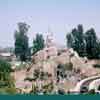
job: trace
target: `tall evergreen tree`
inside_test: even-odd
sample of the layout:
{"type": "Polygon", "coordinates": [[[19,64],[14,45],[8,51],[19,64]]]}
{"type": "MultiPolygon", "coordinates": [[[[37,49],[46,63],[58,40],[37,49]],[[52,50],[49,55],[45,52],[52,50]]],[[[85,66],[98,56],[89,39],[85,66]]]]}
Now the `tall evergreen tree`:
{"type": "Polygon", "coordinates": [[[90,59],[94,58],[98,58],[99,56],[100,51],[99,50],[99,41],[98,43],[97,38],[95,30],[92,28],[85,33],[86,46],[86,50],[88,58],[92,58],[90,59]]]}
{"type": "Polygon", "coordinates": [[[18,31],[15,31],[15,51],[16,57],[19,57],[21,61],[26,61],[28,56],[29,50],[28,39],[27,34],[29,27],[30,26],[25,23],[21,23],[23,22],[19,23],[18,24],[18,31]]]}
{"type": "Polygon", "coordinates": [[[79,53],[80,56],[84,56],[85,52],[85,45],[84,38],[83,27],[80,23],[77,28],[76,30],[76,28],[72,29],[72,32],[71,33],[67,35],[67,44],[70,45],[71,49],[72,48],[79,53]]]}
{"type": "Polygon", "coordinates": [[[83,56],[87,56],[88,58],[95,59],[99,59],[100,57],[100,42],[97,37],[96,34],[95,30],[92,28],[87,31],[84,33],[83,28],[83,27],[80,23],[77,28],[76,30],[76,28],[72,29],[71,33],[69,35],[68,33],[66,37],[67,39],[67,45],[69,48],[73,48],[76,52],[77,51],[78,54],[83,57],[83,56]]]}
{"type": "Polygon", "coordinates": [[[67,40],[67,47],[70,48],[72,47],[73,43],[73,38],[71,34],[69,32],[66,36],[67,40]]]}
{"type": "Polygon", "coordinates": [[[42,34],[38,34],[37,32],[36,37],[33,41],[33,54],[34,54],[40,50],[42,50],[43,49],[45,45],[43,35],[42,34]]]}
{"type": "Polygon", "coordinates": [[[80,23],[77,28],[78,34],[78,41],[79,51],[78,52],[80,56],[85,56],[86,55],[85,46],[84,33],[83,27],[80,23]]]}

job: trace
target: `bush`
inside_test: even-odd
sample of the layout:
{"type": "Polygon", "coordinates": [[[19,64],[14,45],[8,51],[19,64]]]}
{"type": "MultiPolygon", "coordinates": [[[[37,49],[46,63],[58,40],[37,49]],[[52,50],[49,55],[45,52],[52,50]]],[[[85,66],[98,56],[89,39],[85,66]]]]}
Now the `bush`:
{"type": "Polygon", "coordinates": [[[0,88],[0,94],[16,94],[17,92],[15,88],[10,88],[6,87],[4,88],[0,88]]]}
{"type": "Polygon", "coordinates": [[[1,60],[0,58],[0,72],[6,72],[10,73],[12,71],[11,66],[11,64],[4,60],[1,60]]]}
{"type": "Polygon", "coordinates": [[[70,72],[73,68],[73,64],[72,63],[68,63],[64,65],[65,69],[66,70],[70,70],[70,72]]]}
{"type": "Polygon", "coordinates": [[[34,78],[27,77],[23,80],[25,81],[29,81],[31,82],[35,79],[34,78]]]}
{"type": "Polygon", "coordinates": [[[16,94],[17,93],[16,88],[12,88],[14,87],[10,88],[6,88],[6,92],[9,94],[16,94]]]}
{"type": "Polygon", "coordinates": [[[36,69],[35,68],[33,75],[34,79],[38,79],[39,78],[40,70],[36,69]]]}
{"type": "Polygon", "coordinates": [[[5,94],[11,94],[15,93],[15,89],[16,91],[15,87],[14,80],[11,76],[10,74],[12,70],[11,67],[11,65],[7,62],[3,60],[0,60],[0,93],[5,94]]]}
{"type": "Polygon", "coordinates": [[[99,84],[98,89],[100,92],[100,86],[99,84]]]}
{"type": "Polygon", "coordinates": [[[0,81],[8,81],[10,77],[10,72],[12,71],[11,66],[9,63],[3,60],[0,60],[0,81]]]}
{"type": "Polygon", "coordinates": [[[66,78],[67,76],[66,70],[67,71],[72,71],[73,67],[73,64],[72,63],[68,63],[66,64],[59,64],[57,67],[57,79],[59,82],[59,76],[62,78],[66,78]]]}
{"type": "Polygon", "coordinates": [[[88,91],[88,94],[96,94],[94,89],[90,89],[92,90],[88,91]]]}
{"type": "Polygon", "coordinates": [[[6,87],[8,84],[5,82],[4,81],[0,81],[0,88],[6,87]]]}
{"type": "Polygon", "coordinates": [[[94,64],[93,67],[96,68],[100,68],[100,64],[94,64]]]}

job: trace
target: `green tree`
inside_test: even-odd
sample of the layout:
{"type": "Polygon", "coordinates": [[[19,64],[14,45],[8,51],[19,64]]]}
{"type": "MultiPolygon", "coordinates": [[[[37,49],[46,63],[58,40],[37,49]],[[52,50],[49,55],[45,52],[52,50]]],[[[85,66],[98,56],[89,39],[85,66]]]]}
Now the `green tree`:
{"type": "Polygon", "coordinates": [[[44,48],[45,44],[44,43],[44,39],[42,34],[36,34],[36,37],[33,41],[33,54],[34,54],[40,50],[42,50],[44,48]]]}
{"type": "Polygon", "coordinates": [[[78,34],[78,39],[79,43],[78,41],[79,47],[79,51],[78,52],[80,56],[85,56],[86,53],[85,48],[84,33],[83,27],[80,23],[77,28],[78,34]]]}
{"type": "Polygon", "coordinates": [[[98,40],[96,34],[95,30],[92,28],[86,32],[85,35],[86,47],[87,57],[91,59],[95,58],[99,58],[100,52],[100,48],[98,40]]]}
{"type": "Polygon", "coordinates": [[[85,47],[84,36],[83,27],[80,23],[77,27],[77,28],[72,29],[71,33],[66,35],[68,36],[66,37],[67,39],[67,44],[69,48],[72,48],[79,53],[80,56],[84,56],[85,51],[85,47]]]}
{"type": "Polygon", "coordinates": [[[73,43],[73,38],[71,34],[69,34],[71,33],[67,34],[66,39],[67,37],[67,47],[70,48],[72,47],[73,43]]]}
{"type": "Polygon", "coordinates": [[[15,34],[15,51],[16,57],[19,57],[21,61],[26,61],[29,54],[29,50],[28,39],[27,34],[29,27],[30,26],[25,23],[20,22],[19,24],[18,22],[18,32],[16,29],[15,34]]]}
{"type": "Polygon", "coordinates": [[[83,57],[83,56],[87,56],[88,58],[95,59],[99,59],[100,57],[100,42],[96,35],[96,33],[94,29],[92,28],[88,30],[84,33],[83,28],[83,27],[80,23],[77,27],[77,28],[72,29],[71,33],[67,34],[66,39],[67,37],[67,45],[69,48],[73,48],[76,52],[77,51],[78,54],[83,57]]]}

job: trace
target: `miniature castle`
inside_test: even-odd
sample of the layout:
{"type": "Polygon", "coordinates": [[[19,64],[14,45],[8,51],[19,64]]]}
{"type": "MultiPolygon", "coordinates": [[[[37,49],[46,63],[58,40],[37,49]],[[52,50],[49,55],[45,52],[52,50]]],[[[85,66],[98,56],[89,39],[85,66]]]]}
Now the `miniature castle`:
{"type": "Polygon", "coordinates": [[[46,44],[44,49],[37,52],[35,55],[36,58],[41,60],[45,60],[49,58],[53,58],[53,57],[57,56],[57,48],[54,41],[53,33],[49,31],[45,34],[47,34],[46,39],[46,44]]]}

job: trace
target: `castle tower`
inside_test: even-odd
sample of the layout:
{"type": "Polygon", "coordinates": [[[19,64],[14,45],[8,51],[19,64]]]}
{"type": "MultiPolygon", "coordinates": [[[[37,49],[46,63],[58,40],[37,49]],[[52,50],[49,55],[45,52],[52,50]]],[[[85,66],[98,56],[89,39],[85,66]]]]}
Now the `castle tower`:
{"type": "Polygon", "coordinates": [[[50,29],[49,27],[48,30],[46,40],[46,47],[48,47],[48,48],[52,46],[54,46],[54,38],[53,34],[50,29]]]}

